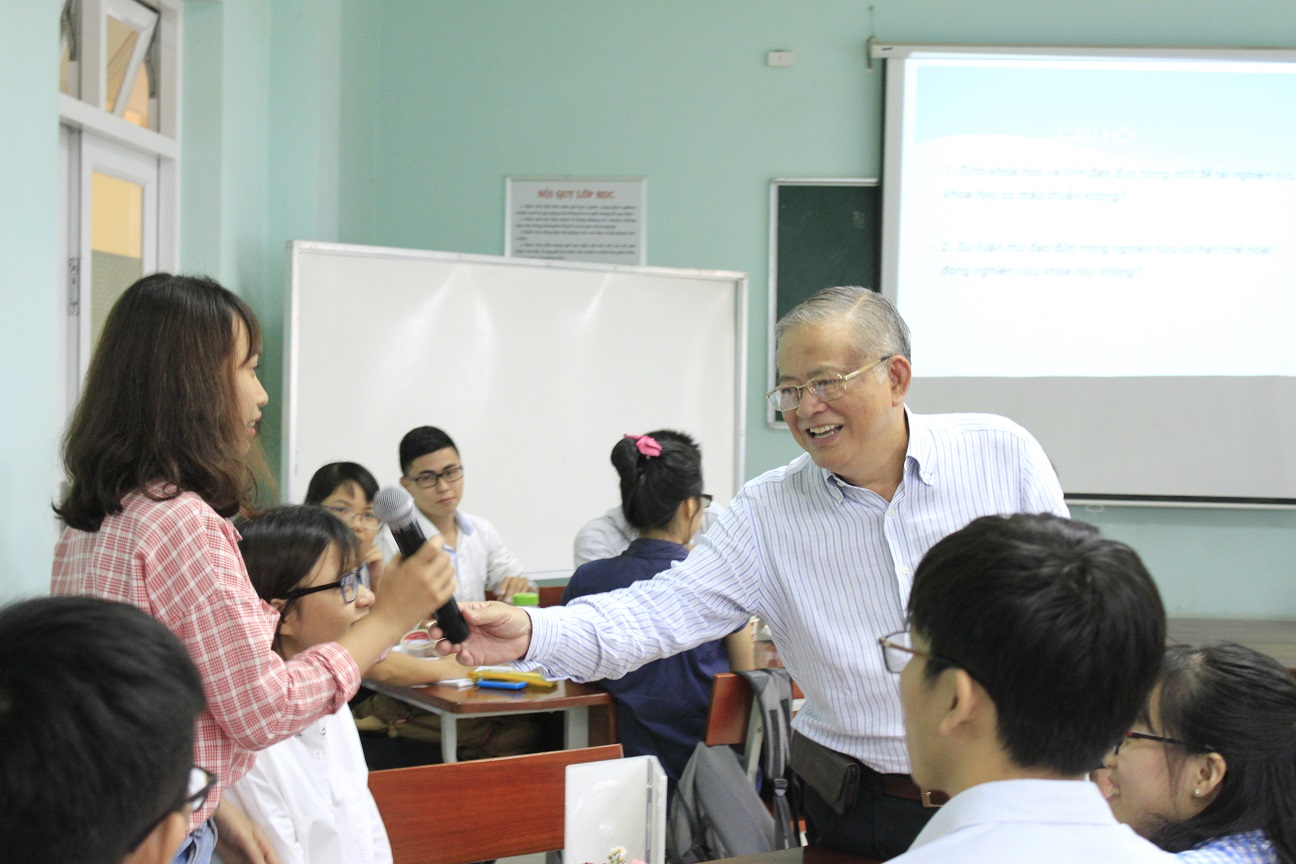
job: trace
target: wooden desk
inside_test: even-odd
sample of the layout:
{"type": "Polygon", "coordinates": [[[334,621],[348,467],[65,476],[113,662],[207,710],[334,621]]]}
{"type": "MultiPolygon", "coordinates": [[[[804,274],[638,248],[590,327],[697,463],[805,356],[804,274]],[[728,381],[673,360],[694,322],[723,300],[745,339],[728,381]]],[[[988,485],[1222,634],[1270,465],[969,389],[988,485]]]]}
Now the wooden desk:
{"type": "Polygon", "coordinates": [[[396,686],[365,680],[365,687],[440,716],[443,762],[457,762],[457,719],[465,717],[480,717],[560,711],[564,714],[564,749],[576,749],[590,746],[591,726],[595,729],[595,744],[615,743],[612,708],[614,699],[607,692],[591,685],[561,680],[553,690],[526,689],[521,691],[488,690],[471,687],[462,689],[449,685],[434,684],[417,687],[396,686]],[[596,717],[591,717],[590,708],[596,709],[596,717]]]}
{"type": "Polygon", "coordinates": [[[710,864],[881,864],[877,859],[868,858],[822,846],[811,845],[802,847],[723,859],[710,864]]]}
{"type": "Polygon", "coordinates": [[[1288,668],[1296,669],[1296,621],[1286,620],[1241,620],[1202,618],[1170,618],[1168,622],[1168,633],[1171,641],[1196,646],[1207,642],[1224,640],[1233,641],[1271,656],[1288,668]]]}

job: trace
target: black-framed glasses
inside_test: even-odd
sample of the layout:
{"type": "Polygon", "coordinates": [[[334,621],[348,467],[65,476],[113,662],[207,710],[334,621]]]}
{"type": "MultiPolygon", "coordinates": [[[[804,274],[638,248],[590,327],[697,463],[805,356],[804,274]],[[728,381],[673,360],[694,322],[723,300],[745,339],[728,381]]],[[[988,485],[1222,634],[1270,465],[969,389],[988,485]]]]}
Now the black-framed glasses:
{"type": "Polygon", "coordinates": [[[878,643],[882,652],[885,669],[894,674],[901,673],[912,657],[916,656],[945,663],[952,666],[963,667],[953,661],[916,649],[912,645],[910,630],[902,630],[878,638],[878,643]]]}
{"type": "Polygon", "coordinates": [[[360,512],[354,511],[344,505],[321,505],[342,521],[352,525],[359,523],[367,527],[375,527],[378,523],[377,517],[371,509],[360,512]]]}
{"type": "Polygon", "coordinates": [[[180,799],[166,810],[160,817],[150,822],[129,847],[132,851],[139,847],[157,827],[162,822],[173,813],[180,811],[195,812],[202,808],[217,782],[217,776],[204,768],[192,766],[187,778],[185,791],[180,799]]]}
{"type": "Polygon", "coordinates": [[[848,382],[895,355],[885,355],[858,369],[845,375],[840,374],[830,377],[815,379],[800,385],[781,385],[770,390],[766,395],[769,402],[778,412],[791,411],[798,407],[802,399],[802,392],[807,391],[821,402],[830,402],[838,399],[845,395],[848,382]]]}
{"type": "Polygon", "coordinates": [[[427,489],[435,487],[443,479],[448,485],[458,481],[463,477],[464,469],[460,466],[452,466],[439,473],[431,471],[423,472],[413,477],[405,477],[421,488],[427,489]]]}
{"type": "Polygon", "coordinates": [[[703,502],[704,508],[710,507],[714,500],[714,496],[707,493],[702,493],[697,496],[703,502]]]}
{"type": "Polygon", "coordinates": [[[363,564],[342,575],[338,581],[308,588],[294,589],[280,594],[276,599],[289,599],[302,597],[314,593],[335,589],[339,589],[345,603],[351,603],[356,600],[360,586],[369,587],[369,575],[367,566],[363,564]]]}
{"type": "Polygon", "coordinates": [[[1215,748],[1176,738],[1129,730],[1115,746],[1114,753],[1118,754],[1124,744],[1133,739],[1146,740],[1185,747],[1191,750],[1202,752],[1213,752],[1215,748]]]}

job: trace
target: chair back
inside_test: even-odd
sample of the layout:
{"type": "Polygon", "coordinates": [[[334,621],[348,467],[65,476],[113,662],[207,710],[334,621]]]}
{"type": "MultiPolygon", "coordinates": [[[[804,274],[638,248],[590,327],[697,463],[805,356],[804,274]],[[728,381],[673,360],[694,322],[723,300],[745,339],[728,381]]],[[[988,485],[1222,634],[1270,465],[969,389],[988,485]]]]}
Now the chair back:
{"type": "Polygon", "coordinates": [[[622,758],[620,744],[370,772],[369,785],[391,842],[394,864],[459,864],[563,849],[564,845],[565,775],[566,765],[622,758]]]}
{"type": "Polygon", "coordinates": [[[748,681],[735,673],[718,673],[714,677],[704,742],[711,746],[722,744],[738,745],[747,743],[754,693],[748,681]]]}

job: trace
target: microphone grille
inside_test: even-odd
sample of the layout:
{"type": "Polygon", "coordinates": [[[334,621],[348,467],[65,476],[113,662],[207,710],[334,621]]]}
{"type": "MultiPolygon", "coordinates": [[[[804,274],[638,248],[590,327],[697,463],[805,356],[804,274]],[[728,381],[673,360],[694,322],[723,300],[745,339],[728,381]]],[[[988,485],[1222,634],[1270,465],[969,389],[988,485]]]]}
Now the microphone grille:
{"type": "Polygon", "coordinates": [[[374,499],[373,504],[374,513],[378,520],[386,525],[406,521],[412,513],[414,503],[412,498],[406,490],[399,486],[389,486],[379,490],[374,499]]]}

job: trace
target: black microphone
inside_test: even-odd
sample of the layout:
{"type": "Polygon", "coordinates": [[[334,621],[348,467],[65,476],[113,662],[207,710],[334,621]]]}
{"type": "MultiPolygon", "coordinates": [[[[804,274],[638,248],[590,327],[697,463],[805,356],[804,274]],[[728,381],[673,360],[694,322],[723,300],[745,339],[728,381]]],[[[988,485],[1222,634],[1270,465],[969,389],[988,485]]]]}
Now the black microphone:
{"type": "MultiPolygon", "coordinates": [[[[373,505],[374,515],[383,523],[387,525],[402,555],[406,558],[412,557],[427,541],[416,517],[414,501],[406,490],[398,486],[382,488],[374,498],[373,505]]],[[[435,613],[436,622],[448,640],[456,644],[464,642],[469,637],[469,631],[453,595],[435,613]]]]}

